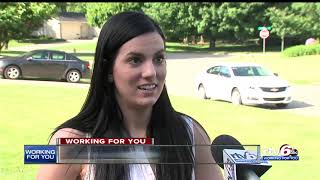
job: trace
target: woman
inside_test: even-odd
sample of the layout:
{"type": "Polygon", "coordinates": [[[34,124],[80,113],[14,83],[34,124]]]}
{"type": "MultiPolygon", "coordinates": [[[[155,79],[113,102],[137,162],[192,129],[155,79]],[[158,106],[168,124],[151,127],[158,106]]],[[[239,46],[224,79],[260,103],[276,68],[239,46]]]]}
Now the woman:
{"type": "MultiPolygon", "coordinates": [[[[142,138],[150,137],[154,138],[155,144],[168,145],[210,144],[209,138],[203,128],[191,118],[175,111],[171,105],[165,86],[166,69],[165,50],[165,37],[161,29],[151,18],[140,12],[124,12],[113,16],[104,25],[100,33],[96,50],[93,74],[89,91],[87,98],[79,114],[56,128],[49,144],[55,144],[56,138],[93,137],[106,137],[119,138],[123,137],[142,138]]],[[[73,164],[45,165],[40,168],[37,179],[84,179],[88,180],[139,179],[165,179],[172,180],[181,179],[185,180],[192,179],[222,179],[221,173],[216,165],[196,165],[195,162],[214,161],[210,152],[210,148],[194,149],[186,148],[161,153],[160,162],[190,162],[190,165],[182,164],[159,164],[155,165],[127,164],[73,164]]]]}

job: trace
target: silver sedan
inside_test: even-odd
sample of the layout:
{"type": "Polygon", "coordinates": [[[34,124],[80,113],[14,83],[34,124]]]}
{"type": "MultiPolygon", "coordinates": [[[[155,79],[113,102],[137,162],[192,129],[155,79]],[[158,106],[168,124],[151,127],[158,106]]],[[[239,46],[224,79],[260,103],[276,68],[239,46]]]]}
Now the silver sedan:
{"type": "Polygon", "coordinates": [[[281,79],[275,74],[261,65],[253,63],[219,63],[207,68],[196,77],[195,86],[196,91],[201,98],[223,100],[231,102],[235,104],[246,104],[250,105],[263,104],[274,104],[279,107],[285,107],[292,101],[291,88],[287,81],[281,79]]]}

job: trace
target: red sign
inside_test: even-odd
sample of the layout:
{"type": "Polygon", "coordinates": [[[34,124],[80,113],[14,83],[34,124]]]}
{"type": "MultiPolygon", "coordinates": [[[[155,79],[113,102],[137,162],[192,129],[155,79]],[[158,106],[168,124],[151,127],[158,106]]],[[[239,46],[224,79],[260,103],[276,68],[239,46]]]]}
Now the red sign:
{"type": "Polygon", "coordinates": [[[270,34],[268,30],[266,29],[262,29],[264,30],[261,30],[259,34],[261,38],[265,39],[270,36],[268,35],[270,34]]]}

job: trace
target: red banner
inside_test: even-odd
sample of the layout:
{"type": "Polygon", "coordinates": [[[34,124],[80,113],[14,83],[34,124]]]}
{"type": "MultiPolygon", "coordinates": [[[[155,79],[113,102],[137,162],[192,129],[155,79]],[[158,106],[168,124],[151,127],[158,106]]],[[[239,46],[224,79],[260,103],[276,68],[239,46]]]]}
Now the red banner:
{"type": "Polygon", "coordinates": [[[153,138],[60,138],[59,140],[59,144],[69,144],[90,145],[109,144],[115,145],[122,144],[154,144],[153,138]]]}

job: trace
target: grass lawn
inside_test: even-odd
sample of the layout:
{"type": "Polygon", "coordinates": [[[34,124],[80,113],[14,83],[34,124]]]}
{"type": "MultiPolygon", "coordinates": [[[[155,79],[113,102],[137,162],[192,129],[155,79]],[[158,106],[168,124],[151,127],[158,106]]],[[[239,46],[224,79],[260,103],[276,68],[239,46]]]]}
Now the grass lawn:
{"type": "Polygon", "coordinates": [[[234,57],[227,60],[228,61],[251,62],[260,64],[266,67],[274,72],[279,74],[279,78],[280,77],[287,80],[292,83],[299,84],[320,84],[320,73],[319,69],[320,65],[320,55],[316,55],[297,57],[285,57],[280,53],[268,53],[265,55],[255,53],[247,54],[243,53],[239,53],[234,57]]]}
{"type": "Polygon", "coordinates": [[[26,46],[34,44],[35,43],[29,42],[20,42],[16,40],[13,40],[9,41],[9,43],[8,47],[10,48],[17,47],[26,46]]]}
{"type": "Polygon", "coordinates": [[[61,50],[69,52],[75,52],[73,51],[80,52],[90,52],[94,53],[95,51],[97,42],[85,42],[87,43],[71,44],[65,44],[60,46],[49,48],[50,49],[57,50],[61,50]]]}
{"type": "MultiPolygon", "coordinates": [[[[269,147],[279,148],[282,144],[287,143],[297,148],[299,152],[300,160],[295,162],[281,161],[283,162],[271,162],[273,166],[263,177],[264,180],[285,179],[295,180],[306,179],[320,179],[319,175],[315,173],[318,169],[317,163],[320,159],[316,154],[320,149],[320,144],[317,143],[320,137],[318,118],[308,117],[273,110],[242,106],[235,106],[229,103],[202,100],[190,98],[172,96],[171,100],[176,110],[186,113],[198,120],[205,128],[212,139],[221,134],[229,134],[235,137],[243,144],[260,144],[262,149],[269,147]]],[[[23,165],[23,145],[28,144],[46,144],[50,133],[56,126],[75,115],[80,109],[85,99],[87,93],[87,89],[80,88],[42,85],[20,85],[19,84],[0,84],[0,93],[2,94],[0,104],[0,120],[1,124],[0,129],[0,154],[2,155],[0,159],[0,180],[34,179],[38,165],[23,165]]]]}
{"type": "Polygon", "coordinates": [[[15,47],[26,46],[36,44],[47,44],[59,42],[63,42],[66,40],[60,39],[56,39],[40,38],[36,38],[38,39],[33,39],[17,40],[10,40],[9,43],[9,48],[15,47]]]}

